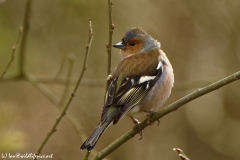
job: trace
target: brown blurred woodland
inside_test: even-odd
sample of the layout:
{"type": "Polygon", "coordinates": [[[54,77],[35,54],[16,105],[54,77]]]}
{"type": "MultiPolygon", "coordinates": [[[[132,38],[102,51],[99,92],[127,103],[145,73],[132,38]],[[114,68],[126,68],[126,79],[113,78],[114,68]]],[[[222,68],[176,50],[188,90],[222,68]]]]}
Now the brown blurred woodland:
{"type": "MultiPolygon", "coordinates": [[[[56,131],[50,138],[42,150],[42,154],[53,154],[53,159],[82,159],[87,151],[80,151],[79,147],[97,124],[101,114],[107,74],[108,56],[106,48],[109,31],[108,6],[107,1],[60,0],[56,1],[42,0],[0,0],[0,74],[3,73],[12,56],[12,47],[16,42],[19,36],[19,29],[24,23],[24,18],[29,24],[27,34],[23,33],[21,40],[17,47],[13,61],[0,83],[0,154],[5,153],[34,153],[46,136],[68,101],[82,70],[89,33],[88,17],[92,19],[93,39],[88,58],[87,68],[74,98],[65,115],[57,127],[56,131]],[[31,1],[27,17],[25,17],[27,2],[31,1]],[[24,41],[26,47],[22,50],[21,45],[24,41]],[[22,73],[29,79],[21,77],[22,73]]],[[[240,70],[240,0],[222,0],[200,1],[188,0],[169,1],[164,0],[156,1],[133,0],[131,1],[113,1],[113,21],[115,28],[113,34],[113,43],[119,42],[126,31],[132,27],[141,27],[161,43],[162,50],[166,53],[174,68],[175,80],[175,86],[169,99],[165,105],[169,104],[199,88],[207,85],[240,70]]],[[[139,141],[138,135],[128,141],[108,156],[107,159],[125,160],[174,160],[181,159],[172,150],[175,146],[182,149],[191,160],[230,160],[240,160],[240,81],[236,81],[220,89],[205,95],[185,105],[176,111],[163,117],[159,126],[153,125],[144,130],[143,139],[139,141]]],[[[115,126],[110,126],[101,138],[89,157],[91,158],[134,126],[129,118],[125,118],[115,126]]],[[[120,60],[120,56],[117,49],[112,49],[112,71],[120,60]]],[[[141,122],[146,117],[140,117],[141,122]]]]}

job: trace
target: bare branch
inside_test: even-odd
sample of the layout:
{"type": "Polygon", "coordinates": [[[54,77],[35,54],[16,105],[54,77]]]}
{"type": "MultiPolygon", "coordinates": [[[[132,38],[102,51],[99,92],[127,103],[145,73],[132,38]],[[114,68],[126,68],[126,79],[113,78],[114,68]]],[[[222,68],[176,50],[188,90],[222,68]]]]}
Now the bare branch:
{"type": "MultiPolygon", "coordinates": [[[[240,79],[240,71],[237,72],[227,77],[220,80],[205,87],[197,89],[197,90],[178,100],[167,106],[163,108],[158,112],[152,116],[151,116],[149,120],[151,124],[157,120],[173,111],[177,110],[178,108],[187,103],[195,99],[208,93],[218,89],[230,83],[240,79]]],[[[134,130],[131,130],[126,133],[112,143],[103,150],[96,155],[92,160],[97,160],[102,159],[108,155],[115,150],[124,143],[135,136],[138,133],[148,126],[147,120],[145,120],[142,122],[137,126],[136,126],[134,130]]]]}
{"type": "MultiPolygon", "coordinates": [[[[213,78],[215,79],[209,80],[203,80],[187,82],[178,82],[174,84],[174,86],[173,90],[189,90],[198,88],[202,86],[208,85],[214,82],[219,79],[213,78]]],[[[53,84],[66,85],[67,81],[67,78],[63,77],[58,77],[54,78],[47,76],[38,76],[37,79],[39,82],[49,84],[53,84]]],[[[98,87],[103,88],[106,80],[104,79],[97,80],[95,79],[86,79],[86,78],[81,82],[81,86],[88,87],[98,87]]],[[[77,81],[77,79],[75,78],[71,78],[70,80],[70,84],[73,85],[75,85],[77,81]]],[[[5,80],[6,79],[2,80],[5,81],[5,80]]]]}
{"type": "Polygon", "coordinates": [[[69,70],[67,75],[67,79],[65,88],[62,95],[59,105],[60,109],[61,107],[64,103],[67,97],[68,92],[70,85],[70,81],[72,73],[73,66],[75,59],[75,54],[71,53],[73,54],[69,54],[68,58],[69,58],[70,65],[69,70]]]}
{"type": "Polygon", "coordinates": [[[25,56],[26,44],[28,36],[29,27],[30,11],[31,13],[32,0],[27,0],[25,12],[23,23],[23,29],[24,35],[20,44],[20,52],[19,65],[20,77],[24,75],[25,56]]]}
{"type": "MultiPolygon", "coordinates": [[[[38,78],[28,73],[27,73],[24,75],[26,79],[27,80],[35,86],[40,92],[56,106],[61,112],[61,107],[57,107],[61,105],[60,100],[55,96],[53,92],[52,92],[43,84],[38,81],[38,78]]],[[[75,119],[69,112],[66,116],[68,120],[73,126],[77,132],[79,136],[79,137],[82,141],[86,139],[87,137],[83,130],[85,130],[78,125],[76,124],[80,124],[75,119]]],[[[92,150],[93,155],[98,153],[94,150],[92,150]]]]}
{"type": "MultiPolygon", "coordinates": [[[[40,92],[56,106],[61,112],[62,104],[59,99],[55,96],[53,92],[52,92],[43,84],[38,81],[38,78],[26,72],[24,76],[26,80],[27,80],[35,86],[40,92]]],[[[81,140],[85,140],[87,137],[85,133],[84,133],[82,128],[77,125],[78,124],[79,124],[69,112],[66,116],[69,121],[73,126],[77,132],[81,140]]],[[[70,80],[71,76],[71,72],[74,59],[75,59],[74,56],[70,56],[69,59],[70,57],[71,66],[70,66],[67,78],[68,79],[70,80]]],[[[63,95],[66,96],[67,91],[69,86],[68,81],[66,81],[66,87],[63,95]]],[[[98,153],[94,150],[92,150],[92,153],[96,154],[98,153]]],[[[61,101],[63,101],[62,99],[61,101]]]]}
{"type": "MultiPolygon", "coordinates": [[[[174,90],[189,90],[199,88],[199,87],[208,85],[217,81],[220,78],[215,78],[211,80],[202,80],[186,82],[179,82],[175,84],[174,85],[173,91],[174,90]]],[[[224,76],[228,75],[230,74],[227,74],[224,76]]],[[[224,77],[223,75],[222,77],[224,77]]]]}
{"type": "Polygon", "coordinates": [[[182,159],[180,160],[190,160],[180,148],[173,148],[174,151],[178,153],[180,158],[182,159]]]}
{"type": "MultiPolygon", "coordinates": [[[[114,24],[112,22],[112,14],[113,2],[110,0],[108,0],[108,4],[109,16],[109,40],[106,46],[108,54],[108,63],[107,72],[107,76],[111,74],[111,58],[112,42],[112,37],[114,28],[114,24]]],[[[108,87],[110,82],[111,81],[107,80],[106,89],[105,93],[106,92],[107,92],[108,87]]]]}
{"type": "Polygon", "coordinates": [[[83,160],[88,160],[88,158],[90,154],[90,153],[91,152],[87,151],[83,160]]]}
{"type": "MultiPolygon", "coordinates": [[[[67,54],[63,54],[62,56],[62,60],[60,66],[60,67],[54,78],[55,79],[59,76],[63,69],[64,63],[65,63],[66,55],[67,54]]],[[[67,78],[68,80],[68,77],[67,78]]],[[[75,83],[74,82],[74,84],[75,84],[75,83]]]]}
{"type": "Polygon", "coordinates": [[[23,27],[20,27],[19,31],[19,35],[15,44],[12,48],[12,53],[11,58],[2,74],[1,73],[0,80],[1,81],[4,76],[7,72],[7,71],[11,65],[15,58],[15,52],[21,38],[23,34],[23,27]]]}
{"type": "Polygon", "coordinates": [[[92,30],[92,26],[90,18],[89,21],[89,36],[88,43],[86,45],[86,52],[82,69],[80,76],[74,89],[66,105],[60,115],[56,120],[53,126],[49,132],[48,132],[46,137],[45,138],[42,142],[38,149],[37,148],[36,153],[38,156],[41,152],[43,148],[48,141],[51,136],[56,130],[57,127],[61,120],[64,116],[72,101],[75,95],[80,83],[85,71],[87,67],[87,61],[91,44],[93,35],[92,30]]]}

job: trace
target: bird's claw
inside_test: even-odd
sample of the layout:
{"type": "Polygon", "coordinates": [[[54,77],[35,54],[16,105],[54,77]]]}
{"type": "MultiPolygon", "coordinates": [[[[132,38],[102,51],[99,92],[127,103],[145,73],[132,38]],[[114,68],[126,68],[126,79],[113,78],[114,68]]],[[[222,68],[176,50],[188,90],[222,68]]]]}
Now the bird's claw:
{"type": "MultiPolygon", "coordinates": [[[[152,111],[149,111],[145,110],[143,111],[147,113],[147,115],[146,119],[147,119],[146,123],[149,125],[152,125],[156,122],[150,123],[150,117],[154,115],[156,112],[152,111]]],[[[160,123],[160,119],[158,119],[157,122],[158,122],[157,127],[160,123]]]]}
{"type": "MultiPolygon", "coordinates": [[[[143,136],[143,131],[145,130],[141,130],[139,133],[140,137],[139,140],[141,140],[143,136]]],[[[133,130],[137,130],[137,128],[138,124],[135,124],[134,128],[133,126],[133,130]]]]}
{"type": "Polygon", "coordinates": [[[145,130],[141,130],[139,133],[140,136],[139,140],[141,140],[143,136],[143,131],[145,130]]]}
{"type": "MultiPolygon", "coordinates": [[[[140,122],[135,118],[131,116],[130,117],[131,119],[135,125],[133,128],[133,130],[137,130],[137,127],[140,122]]],[[[143,133],[144,130],[141,130],[139,133],[140,137],[139,140],[141,140],[143,136],[142,137],[143,133]]]]}
{"type": "Polygon", "coordinates": [[[160,122],[160,118],[159,120],[158,118],[157,123],[158,121],[157,126],[159,126],[160,122]]]}
{"type": "MultiPolygon", "coordinates": [[[[157,124],[158,127],[160,123],[160,119],[159,119],[155,121],[159,122],[157,124]]],[[[148,125],[152,125],[156,122],[154,121],[153,123],[152,123],[148,125]]],[[[149,123],[148,121],[147,123],[149,123]]]]}

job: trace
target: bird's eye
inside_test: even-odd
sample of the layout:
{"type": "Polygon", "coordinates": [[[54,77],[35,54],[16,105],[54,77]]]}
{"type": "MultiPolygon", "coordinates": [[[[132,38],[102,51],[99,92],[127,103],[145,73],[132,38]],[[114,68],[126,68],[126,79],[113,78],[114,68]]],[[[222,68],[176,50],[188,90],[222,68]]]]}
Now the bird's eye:
{"type": "Polygon", "coordinates": [[[130,45],[133,46],[136,44],[134,42],[130,42],[130,45]]]}

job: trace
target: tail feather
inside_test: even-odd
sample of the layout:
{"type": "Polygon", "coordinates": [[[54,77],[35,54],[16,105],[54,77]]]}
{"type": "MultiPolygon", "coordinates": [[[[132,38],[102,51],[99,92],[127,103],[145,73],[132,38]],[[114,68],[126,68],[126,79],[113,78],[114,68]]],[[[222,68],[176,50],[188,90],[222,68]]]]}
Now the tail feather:
{"type": "Polygon", "coordinates": [[[89,151],[93,149],[96,144],[98,140],[106,129],[107,129],[110,124],[111,123],[106,123],[106,122],[102,124],[99,124],[94,130],[87,140],[84,142],[80,148],[81,150],[86,149],[89,151]]]}

